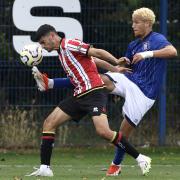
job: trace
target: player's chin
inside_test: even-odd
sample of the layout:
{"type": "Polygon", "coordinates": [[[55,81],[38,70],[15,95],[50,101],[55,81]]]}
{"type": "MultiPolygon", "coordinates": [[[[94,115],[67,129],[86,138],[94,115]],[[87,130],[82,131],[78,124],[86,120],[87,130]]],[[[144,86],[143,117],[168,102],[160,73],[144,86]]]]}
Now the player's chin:
{"type": "Polygon", "coordinates": [[[139,36],[138,32],[134,31],[134,36],[137,37],[139,36]]]}
{"type": "Polygon", "coordinates": [[[137,38],[141,37],[141,36],[138,32],[134,32],[134,36],[137,38]]]}

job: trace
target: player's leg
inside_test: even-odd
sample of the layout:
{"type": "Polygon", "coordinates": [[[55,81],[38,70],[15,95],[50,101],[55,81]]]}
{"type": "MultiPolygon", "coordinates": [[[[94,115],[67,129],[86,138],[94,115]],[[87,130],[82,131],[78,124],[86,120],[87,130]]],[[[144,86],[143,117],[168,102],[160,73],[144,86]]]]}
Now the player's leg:
{"type": "MultiPolygon", "coordinates": [[[[144,101],[140,102],[139,100],[137,104],[137,101],[135,100],[139,98],[137,98],[133,99],[132,95],[127,95],[125,101],[125,103],[123,107],[124,117],[125,117],[121,125],[120,129],[128,139],[135,128],[140,122],[143,116],[149,109],[153,104],[154,102],[145,98],[143,96],[139,96],[142,101],[144,99],[144,101]],[[128,99],[128,98],[132,100],[131,101],[129,100],[128,99]],[[139,112],[138,109],[141,109],[139,112]],[[129,117],[131,118],[128,118],[129,117]]],[[[121,168],[120,164],[121,164],[124,158],[125,153],[123,149],[121,148],[116,148],[115,156],[113,161],[110,167],[107,172],[108,177],[109,176],[113,176],[118,175],[119,171],[120,173],[121,168]]],[[[142,174],[146,174],[146,172],[150,172],[149,171],[148,167],[147,169],[140,165],[139,163],[140,169],[141,167],[142,174]]],[[[146,161],[146,156],[145,159],[146,161]]],[[[150,162],[149,159],[148,161],[150,162]]]]}
{"type": "Polygon", "coordinates": [[[45,120],[43,126],[43,130],[41,140],[40,157],[41,155],[41,164],[40,168],[35,171],[27,176],[53,176],[53,173],[51,169],[50,168],[50,163],[52,152],[53,147],[55,138],[55,132],[56,128],[66,121],[70,120],[71,118],[71,116],[70,116],[63,111],[58,107],[56,107],[53,111],[45,120]]]}
{"type": "Polygon", "coordinates": [[[108,140],[115,145],[115,146],[124,148],[125,151],[132,156],[132,157],[137,158],[139,154],[136,149],[131,146],[127,141],[125,137],[122,136],[122,132],[118,132],[112,131],[109,127],[109,125],[106,113],[107,94],[104,89],[100,89],[91,92],[85,96],[77,100],[81,109],[82,110],[90,114],[93,120],[97,133],[102,137],[108,140]]]}
{"type": "MultiPolygon", "coordinates": [[[[121,148],[117,148],[116,146],[115,151],[115,155],[114,159],[111,164],[107,171],[106,175],[109,176],[116,176],[120,173],[121,169],[121,168],[120,164],[124,157],[125,153],[125,151],[121,148]]],[[[108,74],[101,74],[101,78],[102,78],[105,84],[108,91],[113,92],[114,92],[116,88],[115,84],[118,83],[111,77],[111,73],[110,75],[108,74]]],[[[125,126],[123,125],[122,124],[120,130],[122,131],[124,136],[128,137],[127,133],[126,128],[122,128],[125,126]]]]}
{"type": "Polygon", "coordinates": [[[39,169],[29,175],[32,176],[53,176],[53,174],[50,168],[50,161],[53,147],[55,136],[55,130],[63,123],[71,119],[73,118],[71,117],[79,117],[78,105],[76,103],[76,98],[72,97],[70,97],[60,102],[59,107],[56,107],[52,113],[48,116],[44,122],[43,127],[42,139],[41,148],[41,165],[39,169]]]}
{"type": "MultiPolygon", "coordinates": [[[[116,146],[115,151],[115,156],[113,161],[112,162],[112,163],[109,168],[106,174],[108,176],[115,176],[119,174],[121,170],[121,166],[120,165],[124,157],[125,153],[125,151],[121,148],[117,148],[116,146]]],[[[116,81],[107,74],[103,75],[104,74],[101,74],[101,78],[102,78],[106,86],[106,89],[111,92],[115,89],[115,85],[116,81]]],[[[125,120],[124,118],[124,122],[121,123],[121,125],[120,129],[123,133],[124,137],[125,135],[127,139],[128,138],[131,131],[128,131],[129,128],[127,127],[129,124],[129,122],[126,126],[125,120]]],[[[131,130],[131,126],[130,124],[130,128],[131,130]]]]}
{"type": "MultiPolygon", "coordinates": [[[[126,119],[127,118],[124,118],[121,124],[120,129],[120,130],[127,139],[128,139],[135,128],[135,127],[130,124],[126,119]]],[[[113,159],[113,164],[118,165],[120,165],[124,158],[125,153],[123,149],[116,148],[116,152],[114,160],[113,159]]]]}
{"type": "MultiPolygon", "coordinates": [[[[57,78],[51,79],[45,74],[40,72],[37,67],[34,66],[32,69],[32,74],[33,74],[37,84],[38,89],[41,91],[45,91],[49,89],[62,88],[71,88],[74,86],[71,83],[69,78],[57,78]]],[[[106,89],[111,92],[115,87],[114,82],[113,84],[112,78],[110,81],[110,75],[108,78],[107,75],[100,74],[102,79],[104,82],[106,86],[106,89]]]]}
{"type": "MultiPolygon", "coordinates": [[[[121,164],[124,158],[125,153],[127,152],[129,154],[126,150],[122,147],[117,146],[116,148],[116,152],[115,157],[112,164],[111,165],[108,170],[106,174],[108,176],[116,176],[120,173],[121,169],[121,164]],[[116,163],[118,164],[115,164],[116,163]]],[[[147,175],[148,174],[151,167],[151,158],[150,158],[147,156],[140,154],[139,155],[137,159],[136,157],[136,161],[137,161],[143,175],[147,175]]],[[[125,128],[125,131],[124,131],[129,137],[130,135],[134,129],[134,127],[130,125],[128,121],[125,119],[122,124],[122,129],[125,128]]]]}
{"type": "Polygon", "coordinates": [[[121,131],[119,132],[112,131],[109,127],[108,120],[107,121],[107,116],[103,114],[102,114],[98,116],[93,116],[92,118],[97,132],[100,136],[108,140],[116,146],[116,147],[121,148],[127,153],[133,157],[138,163],[142,171],[143,175],[146,175],[151,167],[151,160],[150,158],[139,153],[126,139],[123,135],[121,131]]]}
{"type": "Polygon", "coordinates": [[[92,117],[93,121],[97,134],[98,134],[102,137],[108,140],[112,143],[119,148],[123,148],[125,152],[132,156],[134,158],[138,160],[140,154],[139,153],[126,139],[123,135],[121,131],[119,132],[112,131],[109,126],[108,120],[106,115],[105,114],[101,114],[101,115],[92,117]]]}
{"type": "Polygon", "coordinates": [[[32,73],[34,76],[35,81],[36,79],[37,86],[40,91],[45,91],[49,89],[59,88],[63,88],[65,87],[69,88],[73,88],[73,85],[71,83],[69,78],[56,78],[52,79],[48,78],[47,74],[43,73],[40,72],[37,67],[34,66],[32,69],[32,73]]]}
{"type": "MultiPolygon", "coordinates": [[[[124,149],[120,148],[117,148],[116,146],[115,151],[115,155],[113,160],[110,166],[107,171],[106,175],[109,176],[117,176],[121,171],[121,164],[124,158],[125,154],[125,153],[124,149]]],[[[127,139],[128,139],[130,135],[133,131],[134,130],[134,126],[133,126],[124,118],[121,124],[120,129],[120,130],[127,139]]]]}
{"type": "Polygon", "coordinates": [[[43,127],[42,137],[41,148],[41,164],[47,165],[50,166],[50,162],[52,151],[53,146],[55,137],[55,132],[57,128],[58,127],[63,123],[66,121],[71,119],[71,116],[70,116],[63,111],[58,107],[56,107],[54,111],[48,116],[44,122],[43,127]]]}
{"type": "MultiPolygon", "coordinates": [[[[139,124],[144,114],[150,109],[154,102],[154,100],[152,100],[146,97],[138,87],[131,81],[122,74],[116,73],[107,73],[107,77],[110,77],[114,83],[115,87],[111,93],[114,94],[119,95],[125,98],[125,102],[123,108],[124,119],[120,128],[123,132],[127,138],[128,138],[137,125],[139,124]]],[[[116,150],[116,154],[113,162],[107,172],[107,175],[112,175],[110,176],[118,175],[119,172],[121,167],[119,166],[123,159],[125,153],[123,149],[121,148],[117,148],[116,150]]],[[[143,175],[145,171],[143,169],[143,175]]],[[[148,168],[147,171],[148,173],[148,168]]]]}

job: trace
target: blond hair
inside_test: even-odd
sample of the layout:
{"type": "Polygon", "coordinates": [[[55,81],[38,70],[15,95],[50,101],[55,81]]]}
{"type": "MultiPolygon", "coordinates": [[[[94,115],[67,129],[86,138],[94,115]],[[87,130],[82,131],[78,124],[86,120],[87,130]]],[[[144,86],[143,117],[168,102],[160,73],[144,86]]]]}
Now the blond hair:
{"type": "Polygon", "coordinates": [[[151,9],[143,7],[138,9],[137,9],[133,12],[132,16],[133,18],[136,17],[140,18],[144,21],[149,21],[151,24],[152,26],[155,22],[155,14],[154,13],[151,9]]]}

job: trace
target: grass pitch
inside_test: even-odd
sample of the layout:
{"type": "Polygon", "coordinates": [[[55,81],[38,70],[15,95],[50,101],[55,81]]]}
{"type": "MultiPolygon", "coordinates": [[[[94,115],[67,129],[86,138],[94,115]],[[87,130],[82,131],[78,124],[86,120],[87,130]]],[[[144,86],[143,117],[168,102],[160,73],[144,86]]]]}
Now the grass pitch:
{"type": "Polygon", "coordinates": [[[47,180],[51,179],[56,180],[119,180],[117,179],[126,180],[180,180],[180,148],[161,148],[143,149],[139,149],[142,153],[149,155],[152,159],[152,167],[151,171],[148,176],[142,176],[140,170],[135,161],[131,157],[127,155],[122,168],[122,173],[117,177],[105,177],[106,170],[111,161],[113,157],[114,151],[112,147],[104,149],[94,148],[66,148],[56,149],[53,154],[52,163],[52,168],[54,172],[54,177],[50,178],[34,177],[25,177],[25,174],[32,172],[33,165],[34,166],[38,167],[39,163],[39,156],[38,152],[32,151],[18,151],[18,153],[14,152],[0,152],[0,180],[47,180]]]}

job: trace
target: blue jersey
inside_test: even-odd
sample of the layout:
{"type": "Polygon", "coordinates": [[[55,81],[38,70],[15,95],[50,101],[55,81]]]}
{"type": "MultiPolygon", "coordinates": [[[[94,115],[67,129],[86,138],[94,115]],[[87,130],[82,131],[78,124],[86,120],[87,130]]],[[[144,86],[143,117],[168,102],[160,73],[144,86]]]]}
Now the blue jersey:
{"type": "MultiPolygon", "coordinates": [[[[147,58],[145,59],[140,61],[135,64],[132,64],[132,67],[133,73],[125,73],[126,77],[135,83],[142,91],[148,98],[155,99],[157,96],[159,89],[160,86],[162,82],[162,79],[165,68],[166,63],[165,59],[161,58],[147,58]]],[[[136,53],[141,52],[157,50],[161,49],[168,45],[171,45],[163,35],[155,32],[150,32],[143,40],[139,39],[135,39],[137,40],[131,42],[128,46],[128,48],[125,56],[131,60],[132,62],[133,57],[136,53]]]]}

